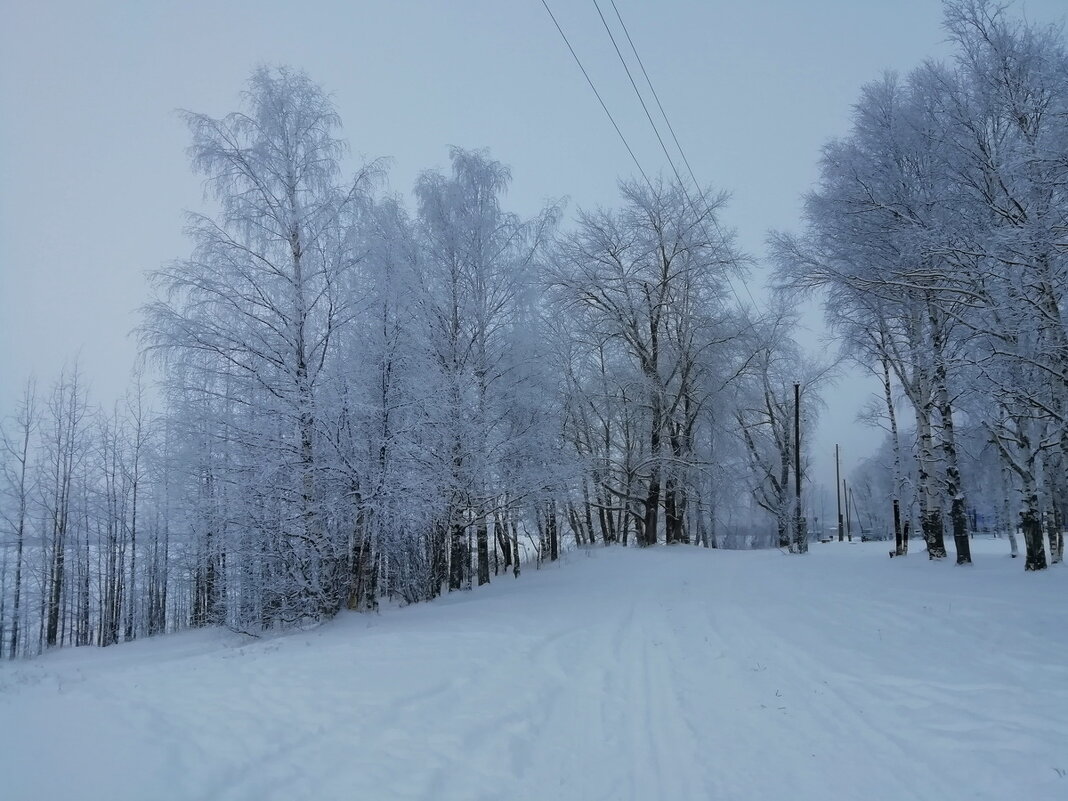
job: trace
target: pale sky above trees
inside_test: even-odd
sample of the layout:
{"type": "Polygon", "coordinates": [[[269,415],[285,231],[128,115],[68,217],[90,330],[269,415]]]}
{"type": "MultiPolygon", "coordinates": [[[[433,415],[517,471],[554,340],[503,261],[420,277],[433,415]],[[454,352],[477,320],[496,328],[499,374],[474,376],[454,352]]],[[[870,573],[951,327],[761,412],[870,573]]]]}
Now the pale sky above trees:
{"type": "MultiPolygon", "coordinates": [[[[21,381],[31,371],[46,379],[77,354],[98,398],[105,402],[125,390],[137,345],[130,335],[147,294],[144,273],[189,250],[182,210],[202,208],[201,180],[187,166],[188,133],[174,109],[187,108],[219,116],[234,107],[239,89],[255,64],[292,64],[333,93],[354,157],[391,157],[390,187],[407,195],[421,169],[448,164],[448,146],[486,147],[513,171],[509,204],[523,215],[535,214],[547,198],[569,197],[568,211],[615,203],[618,179],[636,171],[538,0],[362,3],[192,2],[9,2],[0,38],[0,290],[0,409],[12,409],[21,381]]],[[[797,228],[802,193],[813,184],[821,144],[846,130],[860,86],[887,69],[909,70],[926,57],[945,53],[938,0],[857,0],[645,3],[618,2],[699,181],[733,193],[722,218],[737,230],[740,247],[760,260],[767,230],[797,228]]],[[[591,4],[559,0],[550,4],[647,172],[669,170],[591,4]]],[[[833,442],[843,441],[846,468],[877,445],[882,436],[851,422],[873,387],[848,373],[838,391],[829,392],[813,458],[817,471],[833,470],[833,442]]],[[[1061,0],[1031,0],[1016,7],[1032,20],[1054,21],[1066,11],[1061,0]]],[[[803,344],[816,348],[823,323],[814,309],[803,344]]],[[[758,265],[749,288],[760,299],[765,275],[758,265]]]]}

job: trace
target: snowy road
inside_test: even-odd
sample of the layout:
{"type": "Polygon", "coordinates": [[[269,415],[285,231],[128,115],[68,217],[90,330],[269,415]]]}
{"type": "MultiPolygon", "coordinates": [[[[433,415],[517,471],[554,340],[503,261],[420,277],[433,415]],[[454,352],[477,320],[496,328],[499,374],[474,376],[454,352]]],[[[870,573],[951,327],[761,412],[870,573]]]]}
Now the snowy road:
{"type": "Polygon", "coordinates": [[[1068,798],[1068,570],[1029,576],[994,543],[976,543],[978,562],[971,570],[927,563],[922,553],[889,561],[882,545],[817,545],[806,560],[771,552],[742,553],[673,549],[574,553],[564,565],[426,605],[370,616],[347,615],[316,632],[248,643],[221,632],[193,632],[109,649],[60,652],[36,661],[0,667],[0,796],[7,801],[201,799],[256,801],[263,799],[465,799],[683,799],[1048,800],[1068,798]]]}

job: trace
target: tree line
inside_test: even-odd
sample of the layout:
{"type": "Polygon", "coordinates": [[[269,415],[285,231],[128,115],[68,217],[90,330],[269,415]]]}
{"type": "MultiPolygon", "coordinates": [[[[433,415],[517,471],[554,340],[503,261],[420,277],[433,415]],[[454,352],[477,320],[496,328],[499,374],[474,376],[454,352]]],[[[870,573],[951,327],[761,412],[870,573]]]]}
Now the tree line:
{"type": "Polygon", "coordinates": [[[754,520],[749,491],[777,515],[790,498],[769,496],[762,465],[776,463],[779,405],[787,402],[786,364],[795,351],[784,316],[773,324],[733,301],[727,282],[743,275],[747,263],[717,218],[726,198],[676,181],[623,181],[618,209],[581,211],[565,229],[559,203],[523,219],[503,206],[511,173],[485,151],[452,148],[449,171],[425,171],[414,188],[414,211],[388,190],[380,161],[347,175],[338,114],[324,91],[299,70],[262,68],[251,75],[240,110],[221,118],[187,112],[192,167],[205,179],[208,211],[188,215],[189,255],[153,271],[140,334],[146,361],[126,399],[107,412],[91,403],[80,371],[67,369],[45,393],[31,381],[5,429],[0,619],[4,653],[15,656],[62,644],[106,644],[187,626],[222,625],[248,632],[325,620],[344,608],[373,611],[383,599],[415,603],[551,560],[573,545],[687,543],[710,547],[805,543],[754,520]]]}
{"type": "Polygon", "coordinates": [[[945,2],[945,27],[954,50],[949,62],[927,61],[904,77],[890,74],[865,86],[855,107],[852,131],[823,148],[819,185],[806,197],[803,233],[773,235],[771,243],[784,292],[825,291],[827,319],[851,357],[872,371],[883,387],[882,419],[889,437],[881,459],[867,467],[865,481],[882,486],[878,494],[892,498],[898,555],[908,551],[903,524],[916,515],[931,558],[945,557],[944,521],[948,517],[959,563],[970,563],[969,508],[980,510],[1010,535],[1015,556],[1017,522],[1023,533],[1027,570],[1047,567],[1046,539],[1051,562],[1061,562],[1068,509],[1068,286],[1068,66],[1062,30],[1015,19],[1005,7],[983,0],[945,2]]]}
{"type": "Polygon", "coordinates": [[[835,378],[834,361],[808,356],[793,338],[797,293],[825,292],[829,322],[848,354],[878,376],[887,443],[854,480],[907,552],[909,527],[922,531],[931,558],[944,557],[947,520],[960,562],[970,561],[968,535],[984,502],[1003,531],[1023,530],[1029,570],[1060,559],[1068,446],[1068,341],[1064,317],[1068,75],[1060,33],[1019,22],[980,0],[945,5],[957,58],[868,85],[857,106],[853,131],[825,147],[819,184],[806,200],[803,232],[770,239],[779,293],[766,309],[742,303],[736,289],[752,265],[721,220],[726,195],[675,179],[622,180],[615,208],[566,210],[555,202],[526,218],[506,209],[510,170],[486,151],[451,148],[448,170],[424,171],[409,198],[390,192],[382,161],[350,171],[340,118],[328,95],[300,70],[260,68],[248,80],[240,109],[221,118],[187,112],[192,167],[206,182],[205,210],[188,215],[189,255],[154,270],[139,332],[145,356],[123,400],[106,409],[93,402],[78,366],[67,368],[46,389],[30,380],[3,430],[0,470],[0,652],[14,658],[61,645],[108,644],[187,627],[222,625],[244,632],[313,624],[340,612],[430,599],[556,560],[566,548],[597,544],[807,548],[812,496],[795,496],[798,468],[807,481],[821,394],[835,378]]]}

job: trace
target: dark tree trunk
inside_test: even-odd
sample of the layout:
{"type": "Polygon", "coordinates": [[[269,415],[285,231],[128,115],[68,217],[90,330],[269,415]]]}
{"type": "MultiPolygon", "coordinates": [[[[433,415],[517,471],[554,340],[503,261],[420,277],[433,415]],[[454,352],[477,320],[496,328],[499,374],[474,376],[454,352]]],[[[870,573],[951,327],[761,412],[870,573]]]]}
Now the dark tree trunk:
{"type": "Polygon", "coordinates": [[[449,591],[461,590],[464,584],[466,552],[464,537],[464,527],[454,520],[450,525],[449,532],[449,591]]]}
{"type": "Polygon", "coordinates": [[[512,541],[512,547],[514,570],[514,577],[517,578],[520,576],[521,568],[521,554],[519,546],[519,540],[518,523],[513,520],[511,533],[512,541]]]}
{"type": "Polygon", "coordinates": [[[947,556],[944,540],[944,528],[941,510],[935,509],[924,513],[921,520],[924,537],[930,559],[941,559],[947,556]]]}
{"type": "MultiPolygon", "coordinates": [[[[658,538],[658,520],[661,490],[661,457],[662,413],[660,393],[654,390],[651,402],[652,410],[649,434],[650,449],[649,454],[651,469],[644,510],[644,523],[640,544],[647,546],[656,545],[658,538]]],[[[655,361],[651,365],[645,365],[646,375],[652,380],[657,380],[655,361]]],[[[653,349],[656,349],[656,330],[654,325],[652,331],[653,349]]]]}
{"type": "Polygon", "coordinates": [[[895,555],[900,556],[906,554],[907,541],[903,535],[900,512],[900,506],[899,499],[895,497],[893,500],[893,515],[895,538],[895,555]]]}
{"type": "Polygon", "coordinates": [[[512,563],[512,551],[511,544],[506,525],[502,520],[500,516],[495,516],[495,536],[500,547],[504,568],[510,567],[512,563]]]}
{"type": "Polygon", "coordinates": [[[584,545],[587,540],[586,530],[584,525],[574,504],[570,503],[567,506],[567,517],[568,523],[575,537],[576,545],[584,545]]]}
{"type": "Polygon", "coordinates": [[[968,524],[964,498],[958,492],[951,501],[951,516],[955,546],[957,554],[956,564],[971,564],[970,543],[968,535],[968,524]]]}
{"type": "Polygon", "coordinates": [[[658,537],[657,533],[660,496],[660,486],[659,477],[655,472],[650,481],[646,498],[643,522],[643,528],[640,538],[641,544],[645,546],[656,545],[658,537]]]}
{"type": "Polygon", "coordinates": [[[1030,571],[1042,570],[1047,568],[1047,563],[1044,545],[1041,520],[1037,510],[1037,497],[1032,496],[1028,501],[1027,508],[1021,514],[1021,526],[1025,542],[1026,555],[1025,570],[1030,571]]]}
{"type": "Polygon", "coordinates": [[[674,481],[670,474],[665,481],[664,494],[665,532],[665,544],[672,544],[675,540],[677,528],[678,516],[676,505],[676,498],[674,481]]]}
{"type": "Polygon", "coordinates": [[[602,536],[602,540],[605,545],[616,541],[615,519],[609,510],[606,509],[608,499],[598,492],[598,513],[602,536]]]}
{"type": "Polygon", "coordinates": [[[788,548],[790,543],[789,528],[788,518],[784,512],[778,515],[776,523],[778,548],[788,548]]]}
{"type": "MultiPolygon", "coordinates": [[[[16,558],[15,581],[12,615],[12,626],[10,634],[10,658],[14,659],[18,655],[19,645],[19,631],[21,611],[20,607],[21,599],[24,522],[20,518],[16,544],[16,558]]],[[[2,651],[2,643],[0,643],[0,651],[2,651]]]]}
{"type": "Polygon", "coordinates": [[[557,520],[557,515],[555,502],[550,502],[548,506],[546,523],[549,552],[549,557],[550,561],[557,561],[559,554],[559,540],[557,520]]]}
{"type": "Polygon", "coordinates": [[[481,515],[478,519],[476,531],[477,565],[477,579],[479,587],[490,582],[489,567],[489,549],[488,524],[485,515],[481,515]]]}
{"type": "Polygon", "coordinates": [[[1060,562],[1064,561],[1065,547],[1065,521],[1061,514],[1061,509],[1053,508],[1053,531],[1050,532],[1050,551],[1051,555],[1050,560],[1054,565],[1060,562]]]}
{"type": "Polygon", "coordinates": [[[450,577],[449,564],[450,531],[446,523],[439,523],[434,525],[430,533],[429,550],[429,560],[430,564],[429,577],[429,585],[427,589],[427,600],[433,599],[440,594],[450,577]]]}
{"type": "Polygon", "coordinates": [[[687,505],[688,505],[686,491],[676,486],[675,496],[674,541],[686,544],[690,544],[690,536],[686,525],[687,505]]]}
{"type": "Polygon", "coordinates": [[[472,527],[469,523],[465,528],[466,535],[464,543],[464,556],[465,572],[464,589],[472,589],[476,569],[475,561],[476,556],[476,549],[472,532],[472,527]]]}
{"type": "Polygon", "coordinates": [[[1050,563],[1055,564],[1060,563],[1063,558],[1063,521],[1058,507],[1055,503],[1050,515],[1050,527],[1048,533],[1050,552],[1050,563]]]}
{"type": "Polygon", "coordinates": [[[347,609],[360,611],[375,611],[378,606],[378,555],[375,550],[371,532],[370,515],[360,514],[357,520],[354,542],[355,546],[352,558],[352,570],[348,595],[346,602],[347,609]]]}
{"type": "Polygon", "coordinates": [[[65,568],[64,560],[65,556],[65,545],[57,538],[53,540],[54,550],[50,574],[46,632],[46,647],[54,647],[58,642],[63,583],[65,568]]]}

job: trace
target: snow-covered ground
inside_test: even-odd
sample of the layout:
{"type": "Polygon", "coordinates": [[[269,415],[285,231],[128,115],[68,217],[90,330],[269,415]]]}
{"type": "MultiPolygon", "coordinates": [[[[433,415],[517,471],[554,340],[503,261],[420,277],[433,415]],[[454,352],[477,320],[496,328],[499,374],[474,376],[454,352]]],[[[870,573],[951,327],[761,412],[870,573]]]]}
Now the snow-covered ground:
{"type": "Polygon", "coordinates": [[[313,632],[257,641],[218,631],[180,634],[107,649],[71,650],[0,667],[0,796],[6,801],[214,799],[434,799],[837,800],[1067,799],[1068,793],[1068,572],[1062,567],[1027,576],[1002,541],[976,541],[973,568],[928,563],[917,542],[909,558],[888,560],[884,543],[815,545],[807,559],[772,552],[728,552],[678,548],[576,552],[560,566],[424,605],[369,616],[347,615],[313,632]]]}

